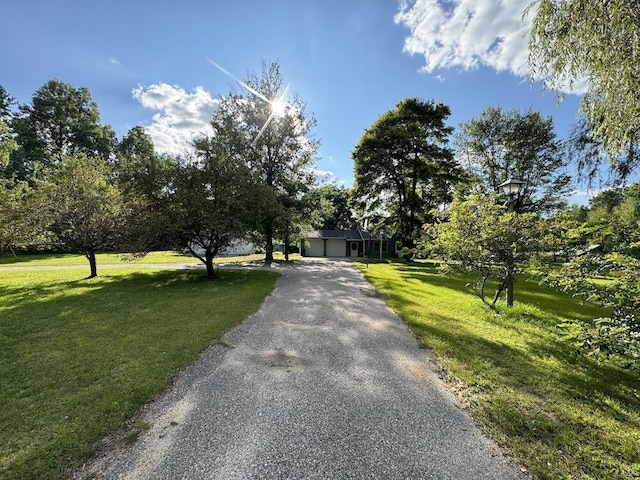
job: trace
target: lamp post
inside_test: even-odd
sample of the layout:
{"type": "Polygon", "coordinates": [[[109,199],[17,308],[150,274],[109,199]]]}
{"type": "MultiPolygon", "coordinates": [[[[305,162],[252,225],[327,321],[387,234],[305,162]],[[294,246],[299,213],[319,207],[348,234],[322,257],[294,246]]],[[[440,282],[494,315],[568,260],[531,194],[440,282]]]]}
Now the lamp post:
{"type": "MultiPolygon", "coordinates": [[[[497,187],[502,188],[508,199],[508,210],[515,213],[515,202],[514,200],[524,184],[524,182],[520,180],[510,178],[497,187]]],[[[506,295],[506,303],[509,308],[513,306],[514,290],[514,276],[515,264],[512,252],[511,251],[507,261],[507,273],[505,281],[506,295]]]]}
{"type": "Polygon", "coordinates": [[[498,188],[502,188],[505,194],[510,200],[517,195],[520,190],[525,182],[515,179],[510,178],[498,186],[498,188]]]}

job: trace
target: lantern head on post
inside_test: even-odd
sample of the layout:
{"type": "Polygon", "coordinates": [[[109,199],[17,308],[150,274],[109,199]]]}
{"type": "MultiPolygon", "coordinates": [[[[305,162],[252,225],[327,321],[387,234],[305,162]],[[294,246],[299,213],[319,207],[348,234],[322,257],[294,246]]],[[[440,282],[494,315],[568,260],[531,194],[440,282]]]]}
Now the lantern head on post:
{"type": "Polygon", "coordinates": [[[516,196],[525,182],[515,179],[511,179],[511,178],[499,185],[498,187],[502,188],[505,194],[509,197],[516,196]]]}

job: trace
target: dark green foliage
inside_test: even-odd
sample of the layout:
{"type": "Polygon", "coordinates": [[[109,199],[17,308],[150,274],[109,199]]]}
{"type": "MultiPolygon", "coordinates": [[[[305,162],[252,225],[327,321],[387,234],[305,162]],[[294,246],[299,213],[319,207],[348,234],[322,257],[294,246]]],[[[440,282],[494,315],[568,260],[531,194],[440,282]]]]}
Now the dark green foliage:
{"type": "Polygon", "coordinates": [[[310,228],[319,229],[337,230],[344,229],[354,229],[358,227],[352,211],[349,205],[350,195],[350,189],[332,184],[317,187],[310,190],[303,197],[305,217],[310,228]]]}
{"type": "Polygon", "coordinates": [[[168,199],[167,185],[170,180],[170,171],[174,161],[168,157],[157,155],[151,138],[142,127],[137,126],[130,129],[117,146],[116,151],[115,173],[117,182],[122,191],[128,205],[130,217],[127,222],[129,229],[123,246],[131,251],[144,252],[159,248],[168,248],[172,246],[167,234],[166,210],[168,199]]]}
{"type": "Polygon", "coordinates": [[[170,235],[182,247],[188,249],[207,266],[207,275],[212,279],[215,275],[213,259],[221,249],[230,245],[232,241],[245,238],[255,225],[261,201],[266,202],[268,197],[264,194],[266,189],[258,183],[242,157],[243,149],[235,142],[236,126],[227,122],[222,113],[216,113],[212,123],[215,135],[195,141],[196,152],[195,157],[176,163],[173,168],[170,186],[171,191],[166,219],[169,223],[166,227],[170,235]]]}
{"type": "Polygon", "coordinates": [[[15,103],[15,101],[8,93],[4,87],[0,84],[0,120],[8,123],[11,117],[12,111],[12,107],[15,103]]]}
{"type": "Polygon", "coordinates": [[[98,106],[92,99],[89,90],[84,87],[77,88],[55,79],[42,86],[33,96],[31,105],[21,105],[11,124],[13,131],[17,134],[18,150],[11,156],[10,173],[21,179],[28,179],[39,174],[45,169],[62,160],[64,156],[82,154],[106,161],[113,151],[116,141],[112,127],[100,125],[98,106]]]}
{"type": "Polygon", "coordinates": [[[375,230],[380,227],[399,237],[404,245],[412,248],[418,239],[422,225],[432,220],[430,211],[440,204],[450,201],[452,194],[452,184],[460,180],[461,170],[447,145],[452,128],[445,125],[445,121],[450,115],[450,108],[444,104],[409,98],[399,103],[394,110],[385,113],[366,131],[353,151],[354,169],[353,205],[357,213],[359,222],[366,228],[375,230]]]}

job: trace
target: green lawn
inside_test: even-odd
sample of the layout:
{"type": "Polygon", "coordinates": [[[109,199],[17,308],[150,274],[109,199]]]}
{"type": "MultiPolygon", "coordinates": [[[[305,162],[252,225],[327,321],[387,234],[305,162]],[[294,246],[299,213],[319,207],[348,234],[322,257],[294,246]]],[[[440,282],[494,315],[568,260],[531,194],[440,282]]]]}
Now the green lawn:
{"type": "MultiPolygon", "coordinates": [[[[173,251],[156,251],[147,253],[144,257],[132,257],[131,255],[114,253],[98,253],[96,257],[99,275],[101,265],[115,265],[119,264],[136,265],[152,264],[201,263],[199,259],[188,254],[183,254],[173,251]]],[[[28,254],[20,253],[16,255],[6,254],[0,257],[0,266],[8,267],[15,266],[65,266],[86,265],[89,269],[87,259],[81,254],[46,253],[28,254]]],[[[223,256],[215,258],[215,263],[257,263],[264,260],[264,253],[238,256],[223,256]]],[[[275,251],[274,258],[278,261],[284,260],[284,254],[275,251]]],[[[292,254],[289,259],[299,258],[299,254],[292,254]]]]}
{"type": "Polygon", "coordinates": [[[640,383],[638,375],[575,354],[575,349],[558,325],[568,320],[593,318],[604,313],[594,306],[582,305],[575,299],[538,285],[536,281],[519,279],[515,291],[516,303],[510,311],[500,304],[495,310],[484,304],[464,284],[469,280],[461,276],[442,276],[429,264],[382,263],[366,266],[360,262],[360,267],[367,279],[374,284],[386,301],[406,322],[427,347],[433,351],[444,376],[453,390],[460,395],[479,426],[539,479],[640,479],[640,383]]]}
{"type": "Polygon", "coordinates": [[[209,282],[201,271],[184,270],[116,269],[103,268],[97,278],[86,280],[79,270],[17,270],[0,272],[0,479],[51,479],[68,477],[70,471],[88,457],[106,434],[122,427],[133,417],[141,405],[162,391],[183,368],[190,363],[210,344],[219,341],[224,332],[256,310],[273,287],[277,273],[248,270],[240,271],[222,270],[218,279],[209,282]]]}

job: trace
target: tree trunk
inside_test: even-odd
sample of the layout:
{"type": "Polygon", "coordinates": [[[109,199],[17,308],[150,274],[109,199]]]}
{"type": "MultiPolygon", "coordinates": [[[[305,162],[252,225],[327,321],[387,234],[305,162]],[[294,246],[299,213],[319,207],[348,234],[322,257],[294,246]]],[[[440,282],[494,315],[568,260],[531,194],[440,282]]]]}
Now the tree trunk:
{"type": "Polygon", "coordinates": [[[285,235],[284,242],[284,249],[285,261],[289,262],[289,255],[290,241],[290,237],[288,233],[285,235]]]}
{"type": "Polygon", "coordinates": [[[504,291],[506,283],[506,279],[503,279],[499,285],[498,288],[495,293],[493,300],[493,304],[495,305],[501,294],[504,291]]]}
{"type": "Polygon", "coordinates": [[[506,280],[506,299],[507,307],[511,308],[513,306],[514,294],[514,277],[512,273],[509,273],[509,274],[506,280]]]}
{"type": "Polygon", "coordinates": [[[273,226],[271,222],[265,227],[265,262],[269,263],[274,260],[273,253],[273,226]]]}
{"type": "Polygon", "coordinates": [[[212,279],[216,277],[216,272],[213,263],[214,256],[213,253],[208,250],[206,250],[205,255],[205,262],[207,273],[207,278],[212,279]]]}
{"type": "Polygon", "coordinates": [[[481,299],[483,303],[486,303],[485,296],[485,287],[488,277],[487,275],[483,275],[477,280],[476,285],[476,293],[481,299]]]}
{"type": "Polygon", "coordinates": [[[85,250],[85,257],[88,259],[90,267],[90,276],[87,278],[93,278],[97,277],[97,266],[95,252],[92,248],[89,248],[85,250]]]}

